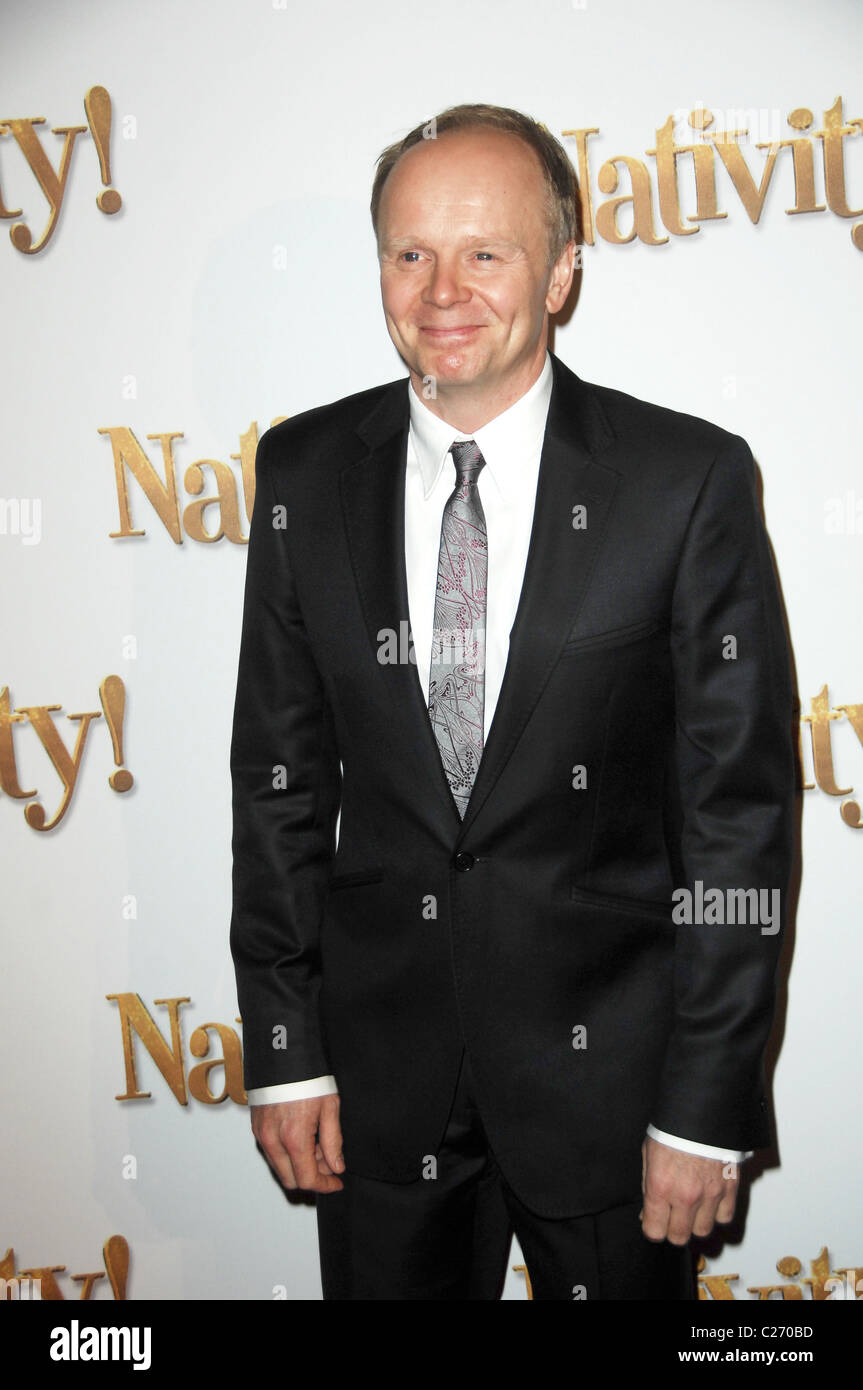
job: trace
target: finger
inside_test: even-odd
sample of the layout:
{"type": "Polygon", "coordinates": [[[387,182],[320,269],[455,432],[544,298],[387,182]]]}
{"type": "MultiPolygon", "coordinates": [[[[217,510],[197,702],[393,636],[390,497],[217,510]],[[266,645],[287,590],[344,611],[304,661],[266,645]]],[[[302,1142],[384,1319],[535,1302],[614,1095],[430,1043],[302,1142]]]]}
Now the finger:
{"type": "Polygon", "coordinates": [[[314,1129],[301,1132],[294,1131],[287,1136],[287,1145],[298,1187],[304,1190],[326,1193],[341,1190],[343,1185],[334,1175],[319,1172],[316,1154],[316,1141],[314,1129]]]}
{"type": "Polygon", "coordinates": [[[315,1157],[319,1174],[331,1176],[333,1171],[325,1159],[320,1143],[317,1143],[315,1150],[315,1157]]]}
{"type": "Polygon", "coordinates": [[[324,1159],[332,1172],[344,1172],[343,1144],[339,1118],[339,1104],[338,1097],[334,1097],[335,1103],[325,1103],[322,1107],[319,1123],[319,1143],[322,1150],[324,1159]]]}
{"type": "Polygon", "coordinates": [[[296,1189],[298,1184],[290,1156],[285,1148],[277,1131],[262,1128],[255,1136],[260,1147],[268,1163],[276,1174],[283,1186],[291,1190],[296,1189]]]}
{"type": "Polygon", "coordinates": [[[716,1212],[716,1222],[724,1224],[730,1222],[733,1218],[736,1207],[737,1193],[737,1182],[726,1181],[723,1193],[716,1212]]]}
{"type": "Polygon", "coordinates": [[[646,1191],[644,1198],[641,1217],[643,1234],[649,1239],[655,1241],[661,1241],[666,1238],[670,1209],[668,1201],[646,1191]]]}
{"type": "MultiPolygon", "coordinates": [[[[686,1244],[693,1233],[693,1224],[700,1205],[698,1200],[678,1199],[672,1203],[669,1216],[666,1238],[673,1244],[682,1246],[686,1244]]],[[[709,1229],[712,1229],[713,1220],[711,1210],[709,1229]]]]}
{"type": "Polygon", "coordinates": [[[707,1237],[713,1229],[717,1218],[717,1211],[719,1204],[719,1194],[714,1195],[706,1195],[693,1213],[691,1232],[695,1237],[707,1237]]]}

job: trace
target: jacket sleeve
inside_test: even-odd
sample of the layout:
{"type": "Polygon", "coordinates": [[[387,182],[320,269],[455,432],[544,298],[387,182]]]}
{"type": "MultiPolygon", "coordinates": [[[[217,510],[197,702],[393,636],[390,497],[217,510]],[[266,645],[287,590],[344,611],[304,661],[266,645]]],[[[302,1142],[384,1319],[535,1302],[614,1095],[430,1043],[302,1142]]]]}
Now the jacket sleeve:
{"type": "Polygon", "coordinates": [[[680,801],[682,888],[689,891],[692,921],[680,920],[686,910],[686,896],[676,893],[675,1018],[652,1120],[659,1129],[707,1144],[741,1150],[767,1145],[771,1138],[763,1074],[763,1057],[774,1014],[776,975],[785,921],[792,856],[795,782],[790,671],[779,593],[757,498],[753,458],[744,440],[731,435],[709,468],[692,511],[681,551],[673,596],[671,636],[676,708],[675,773],[680,801]],[[706,905],[699,923],[698,905],[715,889],[712,908],[706,905]],[[745,897],[733,890],[754,890],[745,897]]]}
{"type": "Polygon", "coordinates": [[[331,1073],[319,1019],[320,962],[319,930],[334,851],[341,778],[332,716],[303,621],[289,554],[289,528],[282,525],[272,474],[275,450],[272,429],[261,438],[256,456],[256,499],[250,528],[242,631],[230,758],[233,789],[233,907],[230,937],[244,1037],[244,1079],[247,1090],[317,1077],[331,1073]]]}

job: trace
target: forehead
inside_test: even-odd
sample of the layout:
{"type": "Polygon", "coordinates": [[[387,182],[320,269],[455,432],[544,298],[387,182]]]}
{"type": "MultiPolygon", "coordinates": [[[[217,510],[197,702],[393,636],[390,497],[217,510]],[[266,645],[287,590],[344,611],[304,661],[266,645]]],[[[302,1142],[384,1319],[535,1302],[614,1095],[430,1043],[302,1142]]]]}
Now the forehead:
{"type": "Polygon", "coordinates": [[[381,198],[381,215],[383,219],[410,205],[440,206],[450,204],[466,206],[535,208],[542,217],[546,192],[543,168],[535,151],[518,136],[492,129],[446,132],[434,140],[423,140],[401,156],[386,181],[381,198]]]}

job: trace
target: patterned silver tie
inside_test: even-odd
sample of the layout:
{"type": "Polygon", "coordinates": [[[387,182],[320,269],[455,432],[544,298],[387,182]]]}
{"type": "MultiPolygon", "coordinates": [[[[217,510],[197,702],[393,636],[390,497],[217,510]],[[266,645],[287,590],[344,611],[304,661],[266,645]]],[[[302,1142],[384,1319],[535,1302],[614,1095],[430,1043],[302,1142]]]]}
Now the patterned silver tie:
{"type": "Polygon", "coordinates": [[[465,815],[483,748],[487,574],[488,555],[485,517],[477,485],[478,475],[486,463],[474,440],[453,443],[450,450],[456,467],[456,486],[444,509],[441,529],[429,687],[429,713],[445,771],[461,817],[465,815]]]}

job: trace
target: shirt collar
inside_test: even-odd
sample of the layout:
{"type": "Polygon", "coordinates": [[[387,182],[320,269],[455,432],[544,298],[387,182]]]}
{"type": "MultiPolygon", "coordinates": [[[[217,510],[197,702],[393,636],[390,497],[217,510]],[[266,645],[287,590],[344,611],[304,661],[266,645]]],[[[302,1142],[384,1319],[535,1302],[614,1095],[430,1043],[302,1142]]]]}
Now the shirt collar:
{"type": "Polygon", "coordinates": [[[416,393],[409,380],[410,419],[411,437],[422,477],[424,496],[429,497],[447,461],[450,447],[455,440],[475,439],[485,460],[486,470],[505,498],[515,496],[517,489],[523,487],[523,463],[525,458],[539,455],[545,428],[553,380],[550,354],[546,352],[545,363],[539,377],[529,390],[511,406],[471,435],[459,431],[434,414],[416,393]]]}

